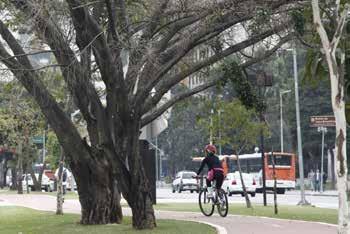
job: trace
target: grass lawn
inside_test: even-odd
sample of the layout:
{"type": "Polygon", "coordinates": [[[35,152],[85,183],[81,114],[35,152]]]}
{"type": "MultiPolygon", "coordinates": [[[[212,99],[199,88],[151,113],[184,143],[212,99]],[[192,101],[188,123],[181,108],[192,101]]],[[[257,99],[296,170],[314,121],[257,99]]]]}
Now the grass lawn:
{"type": "Polygon", "coordinates": [[[124,220],[122,224],[104,225],[82,225],[78,224],[79,219],[79,215],[70,214],[66,214],[62,216],[58,216],[51,212],[43,212],[21,207],[3,206],[5,207],[0,207],[0,234],[16,234],[20,233],[27,234],[44,234],[48,233],[52,234],[77,233],[92,234],[125,233],[130,234],[134,233],[141,234],[155,233],[178,234],[188,234],[186,233],[195,234],[211,234],[216,233],[215,229],[207,225],[193,222],[168,220],[157,220],[158,228],[151,230],[135,231],[131,226],[131,217],[124,217],[124,220]]]}
{"type": "MultiPolygon", "coordinates": [[[[265,207],[260,205],[253,204],[253,208],[248,209],[244,204],[233,204],[231,203],[229,207],[229,213],[235,215],[258,216],[277,218],[284,219],[303,220],[308,221],[323,222],[333,224],[337,224],[337,210],[331,209],[318,208],[310,206],[291,206],[281,205],[278,207],[279,213],[275,216],[273,206],[269,206],[265,207]]],[[[160,203],[155,206],[155,209],[162,210],[175,211],[179,211],[200,212],[198,204],[194,203],[180,203],[164,204],[160,203]]]]}
{"type": "MultiPolygon", "coordinates": [[[[48,195],[56,197],[57,196],[57,192],[56,191],[52,192],[46,192],[36,191],[32,191],[28,194],[43,195],[48,195]]],[[[68,191],[67,192],[65,196],[65,199],[78,199],[79,197],[77,193],[76,192],[68,191]]],[[[17,194],[17,191],[10,190],[6,189],[0,189],[0,195],[3,194],[9,195],[13,194],[17,194]]],[[[25,195],[28,193],[25,191],[23,191],[23,194],[25,195]]]]}

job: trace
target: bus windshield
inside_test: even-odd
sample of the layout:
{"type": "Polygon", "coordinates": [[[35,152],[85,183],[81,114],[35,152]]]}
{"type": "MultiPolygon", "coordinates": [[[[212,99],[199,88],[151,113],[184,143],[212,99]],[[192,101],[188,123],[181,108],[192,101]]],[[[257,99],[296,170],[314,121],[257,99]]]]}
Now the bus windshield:
{"type": "MultiPolygon", "coordinates": [[[[275,165],[278,166],[291,166],[291,156],[287,155],[274,155],[275,159],[275,165]]],[[[269,165],[273,165],[272,160],[272,156],[270,155],[268,155],[268,163],[269,165]]]]}
{"type": "MultiPolygon", "coordinates": [[[[261,170],[262,166],[261,158],[253,158],[245,159],[243,158],[238,160],[240,160],[240,163],[242,172],[249,173],[257,173],[261,170]]],[[[233,166],[234,170],[238,170],[237,163],[236,159],[235,161],[234,159],[233,166]]]]}

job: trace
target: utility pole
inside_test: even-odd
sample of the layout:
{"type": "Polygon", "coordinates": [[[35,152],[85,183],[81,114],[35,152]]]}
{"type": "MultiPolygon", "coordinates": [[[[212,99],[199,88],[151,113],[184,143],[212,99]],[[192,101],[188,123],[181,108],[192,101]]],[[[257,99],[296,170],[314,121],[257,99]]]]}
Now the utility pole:
{"type": "Polygon", "coordinates": [[[218,110],[219,124],[219,155],[222,155],[222,151],[221,136],[221,126],[222,128],[221,123],[221,109],[218,110]]]}
{"type": "Polygon", "coordinates": [[[210,124],[210,143],[212,146],[213,142],[213,115],[214,111],[215,110],[211,109],[210,124]]]}
{"type": "Polygon", "coordinates": [[[292,49],[293,55],[293,68],[294,72],[295,90],[295,100],[296,110],[297,130],[298,151],[299,171],[300,183],[301,199],[299,203],[297,204],[302,205],[306,205],[311,204],[306,200],[305,196],[304,183],[304,173],[302,149],[301,129],[300,124],[300,115],[299,102],[298,81],[297,61],[297,57],[296,48],[292,49]]]}
{"type": "Polygon", "coordinates": [[[318,127],[318,132],[321,132],[322,134],[322,144],[321,149],[322,147],[321,158],[321,174],[320,183],[321,181],[320,187],[320,191],[323,192],[323,178],[324,168],[323,170],[324,164],[324,139],[325,135],[327,132],[327,128],[325,127],[318,127]]]}
{"type": "Polygon", "coordinates": [[[281,152],[284,152],[283,141],[283,110],[282,112],[283,106],[283,97],[282,99],[283,94],[285,94],[291,92],[291,90],[286,90],[284,91],[280,91],[280,126],[281,130],[280,128],[281,134],[280,132],[281,146],[281,152]]]}

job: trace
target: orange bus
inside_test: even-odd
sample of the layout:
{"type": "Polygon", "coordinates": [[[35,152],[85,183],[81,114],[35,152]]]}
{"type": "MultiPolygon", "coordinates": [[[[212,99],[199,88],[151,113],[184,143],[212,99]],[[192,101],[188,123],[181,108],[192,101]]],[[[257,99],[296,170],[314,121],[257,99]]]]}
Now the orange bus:
{"type": "MultiPolygon", "coordinates": [[[[291,153],[273,152],[275,159],[275,169],[277,180],[277,193],[281,194],[285,193],[286,189],[295,189],[295,183],[296,175],[295,177],[296,167],[296,155],[291,153]]],[[[248,173],[253,175],[256,181],[258,181],[257,186],[257,192],[261,192],[263,183],[262,182],[262,166],[261,153],[254,153],[250,154],[245,154],[239,155],[240,163],[242,172],[248,173]]],[[[272,153],[265,153],[264,165],[266,174],[266,179],[265,181],[267,190],[272,190],[274,186],[273,174],[272,157],[272,153]]],[[[234,171],[238,170],[237,167],[237,155],[220,155],[219,158],[221,159],[226,158],[230,159],[229,162],[229,168],[234,169],[234,171]]],[[[203,159],[199,157],[193,159],[193,161],[200,161],[203,159]]]]}

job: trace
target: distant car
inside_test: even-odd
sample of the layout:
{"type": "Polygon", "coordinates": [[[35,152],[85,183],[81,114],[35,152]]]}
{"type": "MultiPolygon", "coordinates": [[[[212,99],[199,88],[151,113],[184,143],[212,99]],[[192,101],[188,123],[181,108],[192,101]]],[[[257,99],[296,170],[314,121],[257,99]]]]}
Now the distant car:
{"type": "MultiPolygon", "coordinates": [[[[226,191],[229,196],[232,196],[232,194],[240,194],[244,197],[244,194],[240,176],[239,172],[238,171],[233,173],[228,173],[223,183],[222,188],[226,191]]],[[[246,188],[247,193],[254,197],[256,193],[256,182],[253,175],[245,173],[242,173],[243,180],[246,188]]]]}
{"type": "Polygon", "coordinates": [[[177,173],[175,178],[173,182],[172,183],[172,191],[174,194],[176,190],[177,191],[180,193],[183,191],[190,191],[192,194],[194,190],[195,191],[198,192],[199,188],[199,186],[196,178],[192,178],[197,175],[195,172],[191,171],[181,171],[177,173]]]}
{"type": "MultiPolygon", "coordinates": [[[[42,176],[42,178],[41,189],[46,191],[47,192],[52,192],[54,189],[54,180],[52,180],[51,171],[49,170],[45,170],[42,176]]],[[[32,190],[34,190],[34,183],[32,178],[30,174],[26,174],[28,175],[23,175],[22,180],[23,187],[24,186],[26,186],[26,182],[28,179],[28,187],[32,190]]],[[[39,180],[39,174],[35,174],[37,180],[38,178],[39,180]]]]}
{"type": "MultiPolygon", "coordinates": [[[[47,192],[52,192],[54,189],[54,175],[52,171],[50,170],[44,170],[44,172],[42,176],[42,180],[41,189],[46,191],[47,192]]],[[[36,175],[37,179],[39,176],[37,173],[36,175]]]]}

